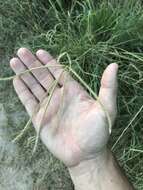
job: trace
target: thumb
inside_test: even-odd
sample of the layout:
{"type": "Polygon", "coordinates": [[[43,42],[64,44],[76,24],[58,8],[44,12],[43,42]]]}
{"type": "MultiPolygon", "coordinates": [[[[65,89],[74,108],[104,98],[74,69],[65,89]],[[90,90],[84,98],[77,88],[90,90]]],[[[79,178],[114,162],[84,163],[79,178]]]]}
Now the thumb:
{"type": "Polygon", "coordinates": [[[118,65],[115,63],[111,63],[113,64],[108,65],[104,72],[103,73],[101,81],[101,86],[99,92],[99,99],[109,113],[110,116],[112,120],[114,120],[116,115],[117,109],[116,101],[117,95],[117,77],[118,65]]]}

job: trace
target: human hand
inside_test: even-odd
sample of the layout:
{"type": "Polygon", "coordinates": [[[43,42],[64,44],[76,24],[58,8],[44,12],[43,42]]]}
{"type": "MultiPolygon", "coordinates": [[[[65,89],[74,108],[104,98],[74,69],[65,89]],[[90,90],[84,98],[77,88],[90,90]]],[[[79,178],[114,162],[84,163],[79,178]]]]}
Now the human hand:
{"type": "MultiPolygon", "coordinates": [[[[38,105],[44,97],[44,100],[39,109],[34,116],[32,120],[36,131],[38,131],[39,123],[40,122],[44,112],[47,99],[46,95],[55,79],[59,80],[52,96],[50,102],[42,120],[42,126],[40,134],[41,139],[47,147],[54,155],[65,163],[68,167],[76,165],[83,161],[97,156],[105,150],[110,135],[106,115],[103,109],[98,101],[89,96],[87,92],[83,88],[83,87],[70,76],[67,71],[63,72],[63,68],[44,50],[38,50],[36,53],[37,58],[28,50],[25,48],[20,48],[17,53],[18,57],[11,59],[10,64],[15,73],[18,74],[29,68],[29,69],[41,66],[47,64],[48,68],[36,69],[21,75],[21,76],[15,78],[13,82],[15,89],[21,101],[25,107],[29,115],[32,116],[38,105]]],[[[114,122],[116,115],[116,105],[117,83],[117,75],[118,65],[113,63],[108,66],[104,72],[101,81],[101,85],[99,93],[99,99],[109,114],[112,124],[114,122]]]]}

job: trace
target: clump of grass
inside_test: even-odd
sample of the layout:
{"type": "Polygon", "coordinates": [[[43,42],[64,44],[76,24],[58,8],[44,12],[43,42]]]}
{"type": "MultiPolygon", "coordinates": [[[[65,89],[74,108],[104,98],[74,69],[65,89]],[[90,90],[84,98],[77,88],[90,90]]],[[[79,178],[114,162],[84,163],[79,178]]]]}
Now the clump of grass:
{"type": "MultiPolygon", "coordinates": [[[[72,68],[88,85],[97,95],[100,84],[100,77],[103,70],[109,63],[114,62],[119,63],[119,80],[118,103],[118,114],[117,121],[113,130],[110,145],[114,147],[113,151],[115,152],[120,162],[124,167],[128,176],[135,185],[137,189],[142,190],[143,186],[142,170],[143,170],[142,136],[143,108],[142,110],[143,94],[143,25],[143,15],[142,10],[143,6],[141,0],[137,1],[115,1],[111,0],[107,2],[103,0],[97,1],[86,0],[68,1],[67,5],[64,0],[56,1],[51,0],[43,1],[13,0],[4,1],[0,0],[0,58],[11,56],[20,46],[26,46],[35,52],[39,48],[46,49],[56,56],[67,51],[71,61],[70,63],[72,68]],[[117,140],[121,136],[120,141],[117,140]]],[[[32,129],[28,130],[18,143],[21,148],[21,154],[24,158],[24,162],[30,167],[34,168],[32,175],[36,185],[44,184],[45,188],[54,189],[58,189],[57,185],[60,184],[62,189],[73,189],[64,167],[58,162],[54,160],[44,147],[40,144],[35,157],[29,164],[26,159],[31,153],[35,138],[35,134],[32,129]],[[57,183],[54,178],[58,180],[60,178],[60,183],[57,183]],[[55,173],[59,170],[59,174],[55,173]]],[[[17,135],[22,129],[27,117],[26,116],[20,121],[18,125],[14,125],[11,117],[16,110],[21,111],[22,109],[12,89],[12,85],[3,81],[0,84],[0,101],[4,104],[9,116],[8,119],[8,129],[12,128],[11,138],[17,135]]],[[[12,73],[9,68],[8,63],[4,60],[0,67],[0,77],[11,76],[12,73]]],[[[62,64],[69,66],[69,61],[64,56],[61,60],[62,64]]]]}

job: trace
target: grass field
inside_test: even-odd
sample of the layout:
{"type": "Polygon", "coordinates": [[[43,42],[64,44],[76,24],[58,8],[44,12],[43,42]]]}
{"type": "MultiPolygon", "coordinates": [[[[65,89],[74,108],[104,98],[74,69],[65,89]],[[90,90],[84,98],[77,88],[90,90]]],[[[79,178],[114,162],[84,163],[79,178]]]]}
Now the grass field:
{"type": "MultiPolygon", "coordinates": [[[[23,46],[28,48],[34,52],[40,48],[44,48],[54,55],[57,56],[65,52],[68,53],[60,60],[65,64],[69,65],[68,55],[70,59],[72,67],[95,92],[98,93],[100,77],[105,67],[110,63],[115,62],[119,64],[119,71],[118,112],[118,116],[112,132],[111,138],[109,143],[127,174],[129,178],[138,190],[143,190],[143,10],[143,5],[141,0],[109,0],[108,2],[103,0],[94,1],[90,0],[73,0],[68,1],[60,0],[30,0],[0,0],[0,77],[12,76],[13,73],[9,66],[9,60],[16,52],[19,47],[23,46]]],[[[65,167],[49,153],[45,146],[40,143],[34,157],[30,157],[34,144],[35,136],[35,132],[32,127],[27,131],[17,144],[11,144],[12,139],[18,135],[23,128],[28,118],[23,107],[17,97],[12,86],[12,81],[1,81],[0,84],[0,190],[71,190],[73,187],[68,173],[65,167]]]]}

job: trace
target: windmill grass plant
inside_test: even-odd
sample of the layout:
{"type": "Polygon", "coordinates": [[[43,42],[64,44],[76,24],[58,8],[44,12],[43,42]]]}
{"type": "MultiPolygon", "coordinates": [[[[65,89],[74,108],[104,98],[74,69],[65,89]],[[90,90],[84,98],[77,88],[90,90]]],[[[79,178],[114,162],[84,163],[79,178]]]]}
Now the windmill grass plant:
{"type": "MultiPolygon", "coordinates": [[[[20,46],[25,46],[34,52],[41,48],[45,49],[52,53],[64,67],[67,70],[81,83],[94,98],[97,98],[101,74],[106,66],[110,63],[115,62],[119,64],[119,73],[118,78],[119,82],[118,99],[118,116],[111,135],[110,144],[118,159],[126,171],[127,175],[139,190],[143,190],[143,114],[143,11],[143,4],[141,0],[136,1],[110,0],[109,1],[101,0],[94,1],[88,0],[77,0],[73,1],[57,0],[56,1],[50,0],[31,0],[33,1],[25,0],[8,0],[4,1],[0,0],[0,56],[1,60],[0,69],[0,165],[0,189],[20,190],[29,189],[41,190],[45,189],[52,190],[59,189],[68,190],[73,189],[67,170],[62,164],[51,155],[38,139],[31,123],[31,118],[29,119],[23,107],[20,103],[13,89],[12,84],[13,74],[9,66],[9,60],[20,46]],[[10,185],[10,176],[14,176],[10,185]],[[34,147],[34,155],[32,153],[34,147]]],[[[51,88],[51,95],[55,84],[51,88]]],[[[47,101],[47,109],[50,98],[47,101]]]]}

